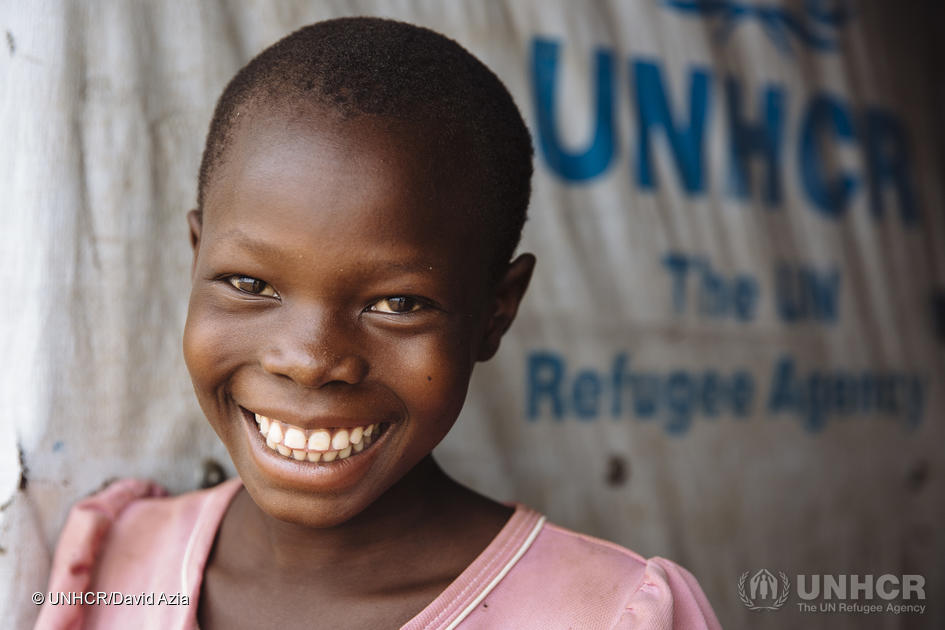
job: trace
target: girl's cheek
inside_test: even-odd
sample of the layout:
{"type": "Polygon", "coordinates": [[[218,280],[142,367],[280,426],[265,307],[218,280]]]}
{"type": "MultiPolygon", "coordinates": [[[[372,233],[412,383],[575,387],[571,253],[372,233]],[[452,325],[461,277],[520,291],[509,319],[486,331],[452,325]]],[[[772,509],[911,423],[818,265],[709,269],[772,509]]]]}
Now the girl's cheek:
{"type": "Polygon", "coordinates": [[[200,302],[192,303],[185,326],[183,338],[183,347],[184,359],[195,385],[202,385],[212,378],[216,369],[220,364],[220,359],[227,353],[226,332],[226,322],[214,317],[200,302]]]}

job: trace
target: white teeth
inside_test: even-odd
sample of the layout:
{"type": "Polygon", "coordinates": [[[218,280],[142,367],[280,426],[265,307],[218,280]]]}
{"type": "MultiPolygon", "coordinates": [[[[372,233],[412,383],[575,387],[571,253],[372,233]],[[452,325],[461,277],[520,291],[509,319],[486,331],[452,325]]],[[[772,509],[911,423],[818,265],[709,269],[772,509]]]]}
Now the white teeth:
{"type": "Polygon", "coordinates": [[[292,449],[305,449],[306,443],[306,439],[304,433],[300,430],[293,427],[286,430],[283,443],[288,447],[292,449]]]}
{"type": "Polygon", "coordinates": [[[262,435],[266,441],[267,447],[297,461],[328,462],[345,459],[364,450],[373,441],[372,437],[379,425],[375,424],[350,428],[326,429],[316,429],[306,438],[306,430],[271,419],[255,412],[254,418],[262,435]]]}
{"type": "Polygon", "coordinates": [[[311,451],[325,451],[329,450],[331,443],[331,434],[326,430],[316,430],[310,435],[308,442],[308,449],[311,451]]]}
{"type": "Polygon", "coordinates": [[[344,450],[349,444],[349,432],[345,429],[339,429],[332,438],[331,443],[332,449],[337,450],[344,450]]]}

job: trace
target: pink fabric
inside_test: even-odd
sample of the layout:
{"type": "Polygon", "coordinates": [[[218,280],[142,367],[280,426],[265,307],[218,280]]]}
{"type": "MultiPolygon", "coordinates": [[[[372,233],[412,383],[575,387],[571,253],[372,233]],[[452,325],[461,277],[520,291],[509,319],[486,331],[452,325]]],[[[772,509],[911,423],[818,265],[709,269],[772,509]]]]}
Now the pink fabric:
{"type": "MultiPolygon", "coordinates": [[[[721,627],[694,577],[680,566],[661,558],[646,559],[617,545],[583,535],[546,523],[539,514],[519,504],[506,526],[468,568],[428,606],[404,626],[401,630],[491,629],[546,630],[550,628],[615,629],[632,628],[714,630],[721,627]]],[[[70,513],[56,551],[49,586],[52,594],[102,591],[140,597],[144,594],[180,596],[180,602],[144,606],[139,603],[59,605],[44,604],[35,629],[50,630],[87,628],[194,629],[203,570],[217,530],[230,501],[241,486],[237,478],[208,490],[168,498],[159,486],[139,480],[124,480],[77,504],[70,513]]]]}

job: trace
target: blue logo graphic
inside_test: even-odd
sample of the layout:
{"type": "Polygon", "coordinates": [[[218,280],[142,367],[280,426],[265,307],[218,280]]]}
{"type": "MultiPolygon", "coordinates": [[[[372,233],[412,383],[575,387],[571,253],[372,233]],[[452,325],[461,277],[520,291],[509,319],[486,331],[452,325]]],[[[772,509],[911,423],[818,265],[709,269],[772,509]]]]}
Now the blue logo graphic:
{"type": "Polygon", "coordinates": [[[803,45],[820,52],[836,50],[839,31],[848,23],[852,15],[847,0],[805,0],[803,9],[797,10],[777,6],[749,4],[735,0],[663,0],[663,5],[681,12],[694,14],[716,20],[717,26],[715,37],[724,42],[739,23],[752,19],[757,20],[775,45],[784,55],[793,53],[791,38],[795,38],[803,45]]]}

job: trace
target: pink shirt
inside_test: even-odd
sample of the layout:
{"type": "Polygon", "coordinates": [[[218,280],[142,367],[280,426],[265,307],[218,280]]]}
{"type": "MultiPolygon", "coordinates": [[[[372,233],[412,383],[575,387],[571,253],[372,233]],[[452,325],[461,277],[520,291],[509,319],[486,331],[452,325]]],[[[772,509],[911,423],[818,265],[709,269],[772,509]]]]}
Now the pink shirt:
{"type": "MultiPolygon", "coordinates": [[[[548,524],[543,516],[518,504],[512,517],[486,549],[432,602],[404,626],[401,630],[460,630],[513,628],[520,630],[646,628],[661,629],[720,629],[720,625],[694,577],[680,566],[661,558],[646,559],[623,547],[548,524]]],[[[43,606],[35,629],[122,628],[171,630],[196,628],[197,605],[205,564],[226,508],[242,484],[236,478],[211,489],[169,498],[157,484],[131,479],[114,483],[101,492],[74,505],[57,545],[49,585],[51,595],[43,606]],[[62,600],[72,592],[89,603],[72,605],[62,600]],[[107,591],[108,602],[94,603],[95,591],[107,591]]]]}

